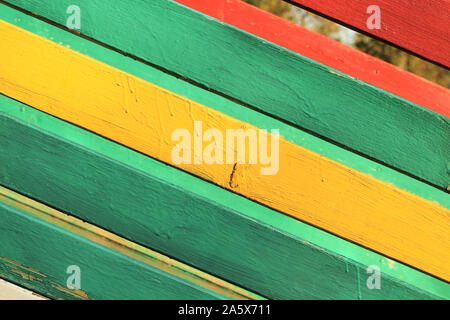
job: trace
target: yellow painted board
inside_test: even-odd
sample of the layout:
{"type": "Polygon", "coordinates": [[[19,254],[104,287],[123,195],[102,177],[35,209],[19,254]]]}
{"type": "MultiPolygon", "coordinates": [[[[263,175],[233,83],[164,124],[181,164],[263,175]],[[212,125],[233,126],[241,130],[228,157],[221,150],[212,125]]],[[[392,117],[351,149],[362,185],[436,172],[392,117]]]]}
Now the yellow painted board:
{"type": "MultiPolygon", "coordinates": [[[[302,220],[448,281],[450,277],[450,210],[331,160],[280,138],[279,145],[279,171],[273,175],[261,175],[261,169],[268,166],[259,164],[175,164],[170,154],[179,141],[171,138],[176,129],[186,129],[194,135],[194,121],[201,121],[203,133],[209,129],[218,129],[225,137],[227,129],[257,129],[252,126],[194,102],[138,78],[4,22],[0,23],[0,92],[43,111],[80,126],[196,175],[258,202],[302,220]]],[[[224,146],[221,151],[224,160],[227,152],[224,146]]],[[[194,155],[194,142],[190,152],[194,155]]]]}

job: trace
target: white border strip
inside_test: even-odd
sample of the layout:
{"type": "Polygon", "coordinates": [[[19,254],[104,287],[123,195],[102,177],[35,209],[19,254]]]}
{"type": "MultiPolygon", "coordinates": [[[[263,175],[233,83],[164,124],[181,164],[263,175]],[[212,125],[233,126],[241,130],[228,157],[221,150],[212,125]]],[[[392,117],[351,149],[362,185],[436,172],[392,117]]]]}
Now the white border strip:
{"type": "Polygon", "coordinates": [[[46,298],[42,297],[35,293],[31,291],[25,289],[21,287],[15,285],[9,282],[0,279],[0,300],[47,300],[46,298]]]}

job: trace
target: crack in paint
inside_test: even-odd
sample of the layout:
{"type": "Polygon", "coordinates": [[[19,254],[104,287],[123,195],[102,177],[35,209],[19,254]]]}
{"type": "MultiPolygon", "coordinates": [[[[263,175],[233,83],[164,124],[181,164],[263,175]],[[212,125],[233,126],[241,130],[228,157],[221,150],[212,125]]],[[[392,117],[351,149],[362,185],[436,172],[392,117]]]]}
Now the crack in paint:
{"type": "Polygon", "coordinates": [[[230,188],[235,188],[239,186],[237,182],[236,183],[235,175],[237,168],[237,161],[233,166],[232,172],[231,172],[228,184],[229,184],[230,188]]]}

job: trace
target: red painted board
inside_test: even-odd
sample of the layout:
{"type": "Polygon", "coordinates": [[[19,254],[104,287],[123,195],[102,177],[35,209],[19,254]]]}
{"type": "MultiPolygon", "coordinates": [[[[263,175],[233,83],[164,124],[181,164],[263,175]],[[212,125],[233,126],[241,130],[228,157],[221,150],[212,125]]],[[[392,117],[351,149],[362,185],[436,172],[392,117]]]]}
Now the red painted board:
{"type": "Polygon", "coordinates": [[[281,18],[252,6],[239,0],[175,0],[179,3],[229,24],[250,33],[333,68],[417,104],[450,118],[450,90],[394,66],[379,59],[370,56],[355,49],[281,18]]]}
{"type": "Polygon", "coordinates": [[[286,0],[292,4],[296,4],[344,24],[352,28],[388,42],[401,48],[409,51],[421,57],[446,67],[450,68],[450,0],[319,0],[286,0]],[[372,10],[368,13],[368,8],[373,5],[379,6],[380,12],[380,28],[369,29],[367,25],[368,18],[376,12],[372,10]]]}

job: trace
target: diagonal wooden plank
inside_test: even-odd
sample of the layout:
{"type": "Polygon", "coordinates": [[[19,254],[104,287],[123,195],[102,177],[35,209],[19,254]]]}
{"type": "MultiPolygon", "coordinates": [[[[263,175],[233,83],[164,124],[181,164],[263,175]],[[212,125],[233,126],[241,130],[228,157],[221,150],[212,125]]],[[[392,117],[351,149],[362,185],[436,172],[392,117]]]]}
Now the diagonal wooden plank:
{"type": "MultiPolygon", "coordinates": [[[[112,6],[87,0],[80,0],[77,5],[81,8],[83,17],[81,33],[196,82],[204,86],[250,105],[254,108],[319,135],[339,144],[445,189],[450,185],[447,164],[450,154],[450,127],[448,118],[425,109],[335,70],[268,42],[169,0],[163,0],[144,2],[136,0],[121,1],[112,6]]],[[[63,25],[67,22],[66,8],[73,3],[68,0],[46,1],[20,0],[10,0],[9,2],[63,25]]]]}
{"type": "Polygon", "coordinates": [[[448,68],[450,67],[450,29],[449,25],[450,17],[450,1],[446,0],[349,0],[287,0],[291,3],[295,4],[342,23],[356,30],[381,39],[431,61],[448,68]],[[380,13],[380,26],[371,26],[374,22],[369,18],[378,12],[380,13]],[[374,4],[377,8],[373,8],[374,4]],[[368,27],[368,19],[370,27],[368,27]]]}
{"type": "Polygon", "coordinates": [[[0,154],[0,163],[8,163],[0,169],[0,183],[96,224],[213,274],[275,299],[422,299],[450,297],[450,285],[294,219],[276,212],[147,157],[10,99],[0,96],[0,110],[9,115],[0,128],[0,137],[7,140],[0,154]],[[373,265],[380,267],[382,290],[370,290],[366,284],[368,275],[365,269],[373,265]],[[29,127],[22,120],[33,124],[29,127]]]}
{"type": "Polygon", "coordinates": [[[5,188],[0,186],[0,239],[2,243],[0,250],[0,277],[9,279],[53,298],[105,299],[260,299],[261,297],[200,271],[99,228],[57,211],[5,188]],[[69,288],[70,275],[75,274],[70,266],[76,266],[80,281],[75,282],[78,288],[69,288]]]}
{"type": "Polygon", "coordinates": [[[177,0],[175,1],[217,19],[314,60],[400,97],[448,117],[450,116],[450,90],[374,57],[327,37],[304,28],[295,23],[269,13],[239,0],[177,0]]]}
{"type": "MultiPolygon", "coordinates": [[[[235,163],[220,164],[175,164],[172,159],[172,150],[179,143],[171,138],[174,131],[182,128],[193,134],[196,121],[203,122],[203,130],[218,129],[225,137],[225,131],[231,129],[257,129],[249,125],[166,90],[4,22],[0,22],[1,54],[5,57],[10,57],[8,65],[1,65],[0,91],[28,104],[86,128],[132,148],[203,178],[258,202],[334,233],[444,279],[448,279],[449,271],[445,256],[450,254],[448,238],[448,210],[440,206],[356,171],[282,139],[279,139],[279,171],[273,175],[262,175],[263,164],[248,165],[235,163]]],[[[225,160],[226,148],[218,148],[225,160]]],[[[194,154],[192,144],[189,149],[194,154]]]]}

